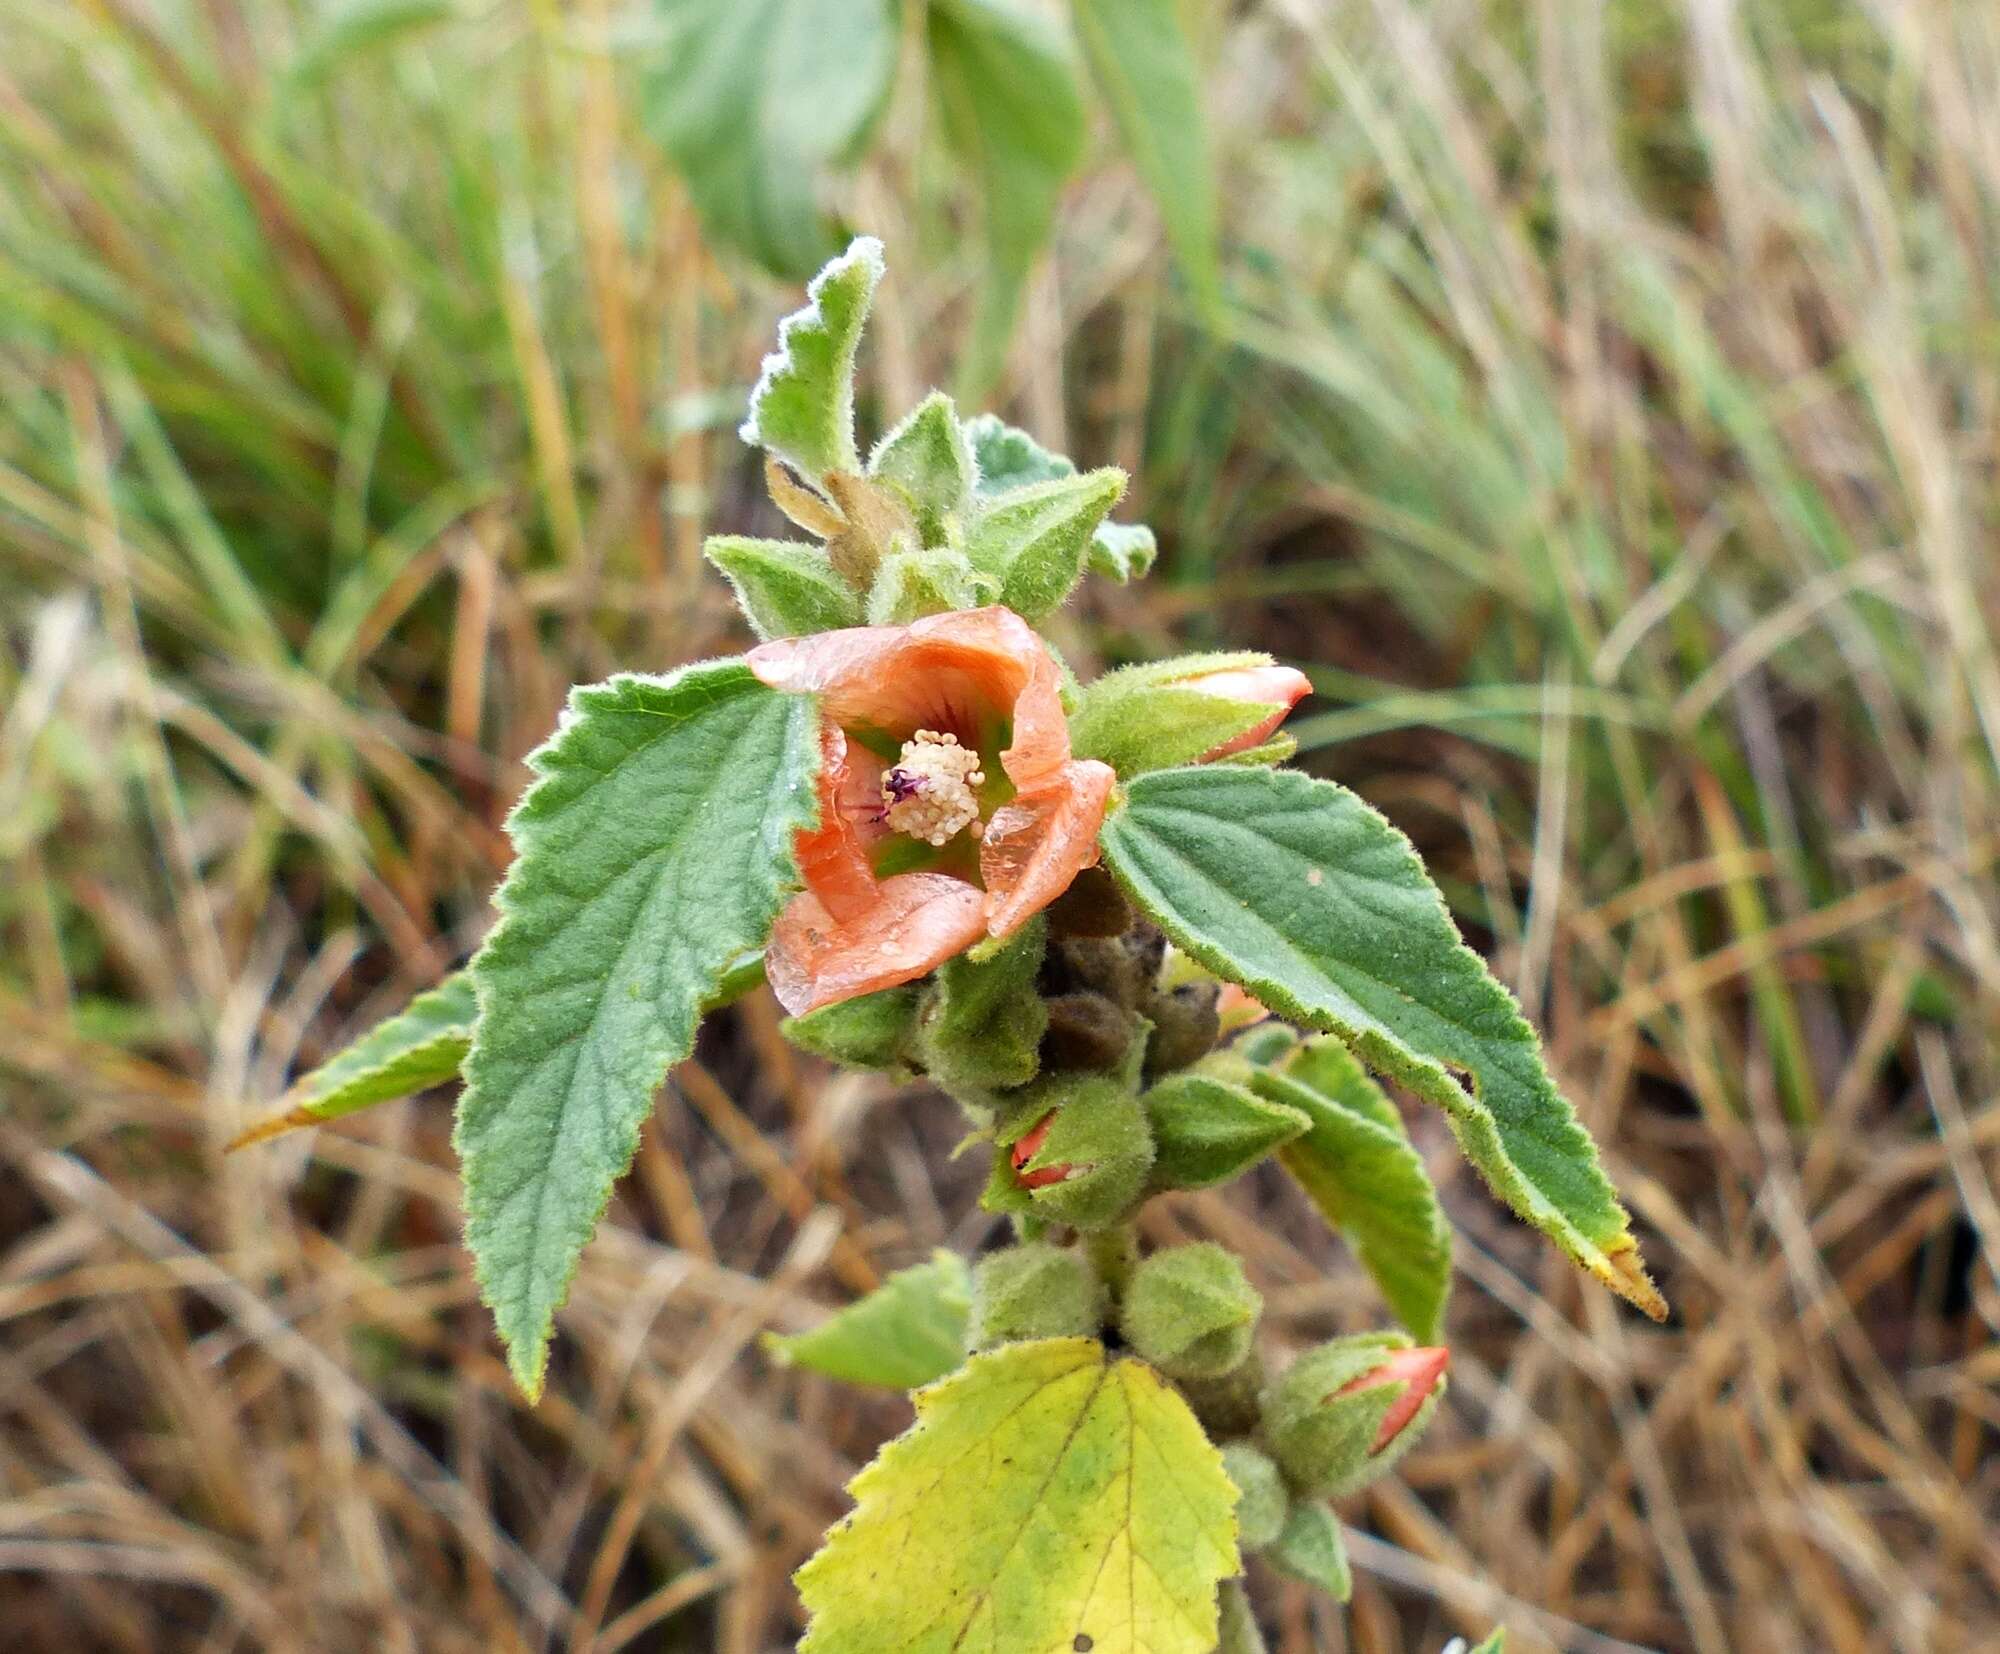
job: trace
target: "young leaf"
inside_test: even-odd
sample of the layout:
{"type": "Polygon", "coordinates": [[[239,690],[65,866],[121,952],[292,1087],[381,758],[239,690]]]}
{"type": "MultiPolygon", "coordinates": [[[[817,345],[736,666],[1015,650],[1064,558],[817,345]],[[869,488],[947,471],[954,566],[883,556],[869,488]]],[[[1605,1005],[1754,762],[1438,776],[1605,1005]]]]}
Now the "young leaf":
{"type": "Polygon", "coordinates": [[[1001,602],[1032,622],[1059,607],[1082,576],[1090,536],[1125,489],[1126,475],[1114,467],[1016,489],[989,502],[968,527],[966,553],[974,567],[1001,581],[1001,602]]]}
{"type": "Polygon", "coordinates": [[[292,1104],[285,1112],[251,1126],[228,1146],[233,1149],[264,1141],[296,1128],[335,1119],[378,1104],[414,1094],[457,1077],[471,1039],[477,1008],[471,977],[461,970],[412,1000],[407,1007],[295,1083],[288,1094],[292,1104]]]}
{"type": "Polygon", "coordinates": [[[924,10],[931,85],[938,102],[946,143],[978,181],[984,209],[987,276],[962,377],[973,390],[991,384],[1003,359],[1025,278],[1049,233],[1062,185],[1081,158],[1085,131],[1084,109],[1070,52],[1064,37],[1039,14],[1009,0],[931,0],[924,10]]]}
{"type": "MultiPolygon", "coordinates": [[[[1037,483],[1076,475],[1073,462],[1040,446],[1030,435],[988,413],[966,422],[963,428],[978,467],[977,494],[982,500],[1037,483]]],[[[1099,522],[1088,545],[1087,562],[1091,571],[1124,584],[1149,572],[1158,547],[1152,531],[1143,525],[1106,521],[1099,522]]],[[[1252,652],[1245,658],[1262,662],[1269,658],[1252,652]]]]}
{"type": "Polygon", "coordinates": [[[1124,585],[1150,572],[1157,555],[1157,542],[1152,530],[1143,524],[1125,524],[1106,520],[1094,531],[1088,552],[1088,567],[1092,572],[1124,585]]]}
{"type": "Polygon", "coordinates": [[[683,173],[705,227],[716,239],[740,247],[776,274],[799,279],[808,274],[838,246],[816,200],[816,173],[855,150],[887,97],[896,61],[899,5],[889,0],[667,0],[652,8],[665,26],[665,39],[647,57],[643,119],[683,173]]]}
{"type": "Polygon", "coordinates": [[[1339,1040],[1320,1036],[1298,1047],[1282,1065],[1253,1071],[1251,1084],[1264,1097],[1296,1109],[1311,1120],[1310,1130],[1279,1148],[1278,1157],[1327,1220],[1346,1239],[1378,1285],[1393,1312],[1420,1344],[1436,1342],[1450,1283],[1450,1234],[1437,1195],[1394,1105],[1339,1040]]]}
{"type": "Polygon", "coordinates": [[[998,582],[977,571],[961,554],[940,549],[892,554],[880,563],[869,593],[866,614],[869,625],[905,624],[928,615],[983,606],[998,600],[998,582]]]}
{"type": "Polygon", "coordinates": [[[963,1359],[971,1299],[969,1266],[956,1254],[939,1249],[927,1263],[896,1272],[871,1294],[840,1310],[810,1332],[789,1336],[767,1334],[763,1344],[780,1360],[848,1383],[914,1390],[957,1369],[963,1359]]]}
{"type": "Polygon", "coordinates": [[[1537,1037],[1506,990],[1462,942],[1412,846],[1384,818],[1345,788],[1294,773],[1227,765],[1155,772],[1128,783],[1125,806],[1105,821],[1100,840],[1106,862],[1139,906],[1186,952],[1287,1019],[1337,1034],[1374,1065],[1447,1111],[1461,1146],[1507,1203],[1607,1286],[1658,1319],[1667,1309],[1640,1262],[1636,1240],[1587,1134],[1547,1073],[1537,1037]]]}
{"type": "Polygon", "coordinates": [[[803,543],[717,534],[703,545],[704,557],[728,579],[741,608],[761,639],[779,638],[860,625],[861,607],[853,587],[836,571],[823,548],[803,543]]]}
{"type": "Polygon", "coordinates": [[[1286,1525],[1274,1545],[1265,1553],[1267,1560],[1283,1572],[1318,1588],[1345,1604],[1352,1595],[1352,1578],[1339,1522],[1325,1502],[1303,1498],[1293,1503],[1286,1525]]]}
{"type": "Polygon", "coordinates": [[[665,678],[624,675],[574,691],[557,733],[528,760],[537,777],[507,822],[519,854],[494,900],[502,917],[470,967],[481,1005],[454,1137],[464,1165],[469,1244],[518,1382],[531,1397],[539,1393],[555,1311],[565,1296],[580,1253],[636,1149],[639,1127],[668,1068],[689,1053],[700,1010],[730,966],[761,945],[794,874],[792,835],[815,820],[816,710],[810,698],[768,690],[740,660],[696,664],[665,678]]]}
{"type": "Polygon", "coordinates": [[[926,546],[942,542],[944,521],[958,511],[972,490],[976,464],[949,396],[934,391],[878,442],[868,461],[868,476],[902,485],[912,501],[926,546]]]}
{"type": "Polygon", "coordinates": [[[778,349],[765,357],[739,436],[793,466],[809,482],[818,485],[829,472],[855,473],[859,465],[853,430],[854,362],[859,340],[884,267],[881,243],[873,237],[858,237],[841,256],[827,263],[807,286],[808,305],[780,322],[778,349]]]}
{"type": "Polygon", "coordinates": [[[1213,1448],[1181,1397],[1139,1361],[1112,1358],[1094,1339],[1068,1338],[1007,1345],[974,1358],[962,1371],[916,1396],[917,1421],[850,1484],[857,1506],[794,1579],[812,1617],[798,1654],[943,1654],[952,1649],[1092,1650],[1094,1654],[1211,1654],[1218,1640],[1217,1586],[1239,1568],[1231,1485],[1213,1448]]]}
{"type": "Polygon", "coordinates": [[[1105,96],[1126,148],[1153,197],[1200,308],[1212,317],[1220,310],[1221,286],[1216,244],[1217,209],[1198,70],[1175,0],[1073,0],[1072,16],[1093,78],[1105,96]]]}

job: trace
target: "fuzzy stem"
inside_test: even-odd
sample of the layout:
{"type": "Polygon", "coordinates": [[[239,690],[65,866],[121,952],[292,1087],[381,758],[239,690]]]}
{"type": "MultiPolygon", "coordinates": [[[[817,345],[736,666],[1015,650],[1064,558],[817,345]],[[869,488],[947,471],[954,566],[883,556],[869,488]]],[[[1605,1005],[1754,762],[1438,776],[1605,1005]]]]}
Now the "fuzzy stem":
{"type": "Polygon", "coordinates": [[[1083,1237],[1086,1254],[1102,1279],[1114,1303],[1121,1301],[1139,1257],[1136,1232],[1130,1222],[1107,1229],[1088,1233],[1083,1237]]]}

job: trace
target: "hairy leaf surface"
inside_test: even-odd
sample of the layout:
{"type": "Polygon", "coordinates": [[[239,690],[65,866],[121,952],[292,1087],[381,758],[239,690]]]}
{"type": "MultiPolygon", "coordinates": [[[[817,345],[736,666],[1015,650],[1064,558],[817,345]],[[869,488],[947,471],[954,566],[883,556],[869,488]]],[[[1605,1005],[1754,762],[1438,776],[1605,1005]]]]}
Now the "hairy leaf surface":
{"type": "Polygon", "coordinates": [[[508,820],[518,855],[495,899],[502,917],[470,968],[481,1006],[454,1138],[464,1163],[469,1243],[517,1380],[531,1397],[539,1392],[555,1311],[566,1295],[580,1253],[636,1149],[639,1127],[668,1068],[689,1053],[702,1004],[716,993],[729,967],[761,946],[794,873],[792,834],[815,820],[816,712],[810,698],[768,690],[741,661],[696,664],[666,678],[626,675],[573,691],[563,724],[528,761],[538,777],[508,820]]]}
{"type": "Polygon", "coordinates": [[[896,1272],[870,1294],[840,1310],[811,1331],[791,1336],[767,1335],[765,1345],[782,1360],[849,1383],[907,1389],[929,1384],[954,1370],[963,1361],[971,1299],[971,1270],[959,1255],[939,1249],[929,1262],[896,1272]]]}
{"type": "Polygon", "coordinates": [[[884,267],[881,243],[873,237],[858,237],[841,256],[827,263],[807,286],[808,304],[779,323],[778,348],[765,357],[739,436],[796,468],[808,482],[818,485],[828,472],[855,473],[860,465],[854,437],[854,361],[859,342],[884,267]]]}
{"type": "Polygon", "coordinates": [[[1436,1343],[1450,1284],[1450,1233],[1434,1187],[1408,1136],[1400,1113],[1351,1052],[1336,1038],[1321,1036],[1298,1047],[1280,1065],[1254,1071],[1251,1084],[1261,1095],[1299,1110],[1312,1120],[1310,1130],[1279,1148],[1278,1157],[1327,1220],[1346,1238],[1401,1322],[1420,1344],[1436,1343]]]}
{"type": "Polygon", "coordinates": [[[1605,1284],[1652,1316],[1665,1316],[1665,1304],[1643,1270],[1628,1220],[1577,1117],[1548,1074],[1538,1039],[1507,991],[1464,944],[1409,841],[1353,792],[1297,773],[1222,765],[1154,772],[1129,782],[1125,806],[1107,819],[1100,838],[1106,861],[1136,901],[1184,951],[1290,1020],[1338,1034],[1374,1065],[1447,1111],[1459,1143],[1505,1201],[1605,1284]]]}
{"type": "Polygon", "coordinates": [[[1233,1512],[1235,1490],[1186,1403],[1141,1361],[1112,1358],[1094,1339],[1066,1338],[1008,1345],[973,1359],[962,1371],[916,1396],[917,1422],[856,1477],[849,1489],[858,1504],[795,1578],[812,1617],[799,1654],[938,1654],[974,1648],[1033,1654],[1211,1654],[1218,1639],[1217,1586],[1239,1568],[1233,1512]]]}

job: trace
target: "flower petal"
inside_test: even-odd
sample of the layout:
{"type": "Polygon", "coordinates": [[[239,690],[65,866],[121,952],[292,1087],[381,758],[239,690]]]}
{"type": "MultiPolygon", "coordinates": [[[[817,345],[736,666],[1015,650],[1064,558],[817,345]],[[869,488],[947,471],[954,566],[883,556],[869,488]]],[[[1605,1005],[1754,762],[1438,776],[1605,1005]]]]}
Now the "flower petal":
{"type": "Polygon", "coordinates": [[[987,890],[986,930],[994,937],[1006,936],[1064,892],[1079,873],[1098,859],[1097,837],[1116,774],[1109,766],[1094,760],[1073,760],[1063,763],[1047,781],[994,812],[980,846],[981,871],[987,890]]]}
{"type": "Polygon", "coordinates": [[[944,873],[897,874],[875,886],[872,900],[844,919],[837,919],[813,889],[794,897],[780,916],[766,950],[766,974],[781,1004],[793,1016],[917,979],[974,944],[985,932],[985,897],[977,887],[944,873]]]}
{"type": "Polygon", "coordinates": [[[1379,1453],[1393,1441],[1411,1421],[1437,1385],[1449,1362],[1449,1351],[1441,1347],[1417,1347],[1395,1351],[1381,1365],[1345,1384],[1335,1395],[1397,1382],[1405,1387],[1382,1419],[1369,1453],[1379,1453]]]}
{"type": "Polygon", "coordinates": [[[867,818],[866,793],[856,797],[858,788],[879,784],[879,767],[873,764],[857,766],[856,759],[872,759],[872,755],[851,751],[842,730],[831,724],[821,725],[822,762],[817,784],[820,810],[819,826],[796,834],[794,845],[801,878],[838,921],[854,920],[876,900],[877,882],[865,851],[871,834],[863,834],[867,818]]]}
{"type": "Polygon", "coordinates": [[[1185,687],[1233,700],[1267,704],[1275,709],[1269,717],[1203,756],[1205,763],[1261,744],[1278,728],[1294,705],[1311,690],[1310,680],[1296,669],[1272,664],[1212,672],[1185,680],[1185,687]]]}

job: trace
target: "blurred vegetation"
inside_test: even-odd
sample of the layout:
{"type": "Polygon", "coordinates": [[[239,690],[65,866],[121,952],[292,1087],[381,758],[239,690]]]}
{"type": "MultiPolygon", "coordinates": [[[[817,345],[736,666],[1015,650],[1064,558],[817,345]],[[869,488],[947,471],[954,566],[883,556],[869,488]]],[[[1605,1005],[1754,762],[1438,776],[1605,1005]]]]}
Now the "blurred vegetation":
{"type": "MultiPolygon", "coordinates": [[[[1125,464],[1163,560],[1147,590],[1096,592],[1064,620],[1066,646],[1105,662],[1226,638],[1307,666],[1322,695],[1293,720],[1307,763],[1359,786],[1420,841],[1479,944],[1528,1003],[1643,1224],[1678,1324],[1634,1327],[1460,1181],[1449,1191],[1463,1269],[1450,1420],[1362,1509],[1351,1620],[1256,1582],[1276,1648],[1426,1649],[1506,1619],[1519,1647],[1969,1651],[1998,1623],[2000,1023],[2000,13],[1978,0],[1246,4],[1195,29],[1219,224],[1211,276],[1199,213],[1141,160],[1084,28],[1079,161],[1032,262],[1012,174],[971,163],[923,40],[968,2],[911,3],[880,104],[808,195],[887,241],[893,270],[863,369],[880,406],[904,408],[984,337],[999,368],[988,401],[1084,462],[1125,464]]],[[[744,1353],[890,1268],[984,1233],[938,1112],[790,1057],[753,1001],[685,1067],[579,1285],[544,1407],[517,1411],[457,1250],[446,1097],[225,1163],[218,1148],[285,1080],[463,955],[506,851],[498,823],[569,682],[738,647],[725,595],[696,561],[706,531],[782,532],[732,428],[789,287],[750,266],[674,165],[674,5],[603,0],[0,0],[0,1482],[0,1616],[35,1648],[777,1648],[796,1634],[787,1574],[843,1505],[841,1481],[904,1418],[744,1353]]],[[[1357,1324],[1367,1297],[1274,1184],[1249,1199],[1187,1196],[1161,1222],[1248,1251],[1280,1327],[1304,1338],[1357,1324]]]]}

